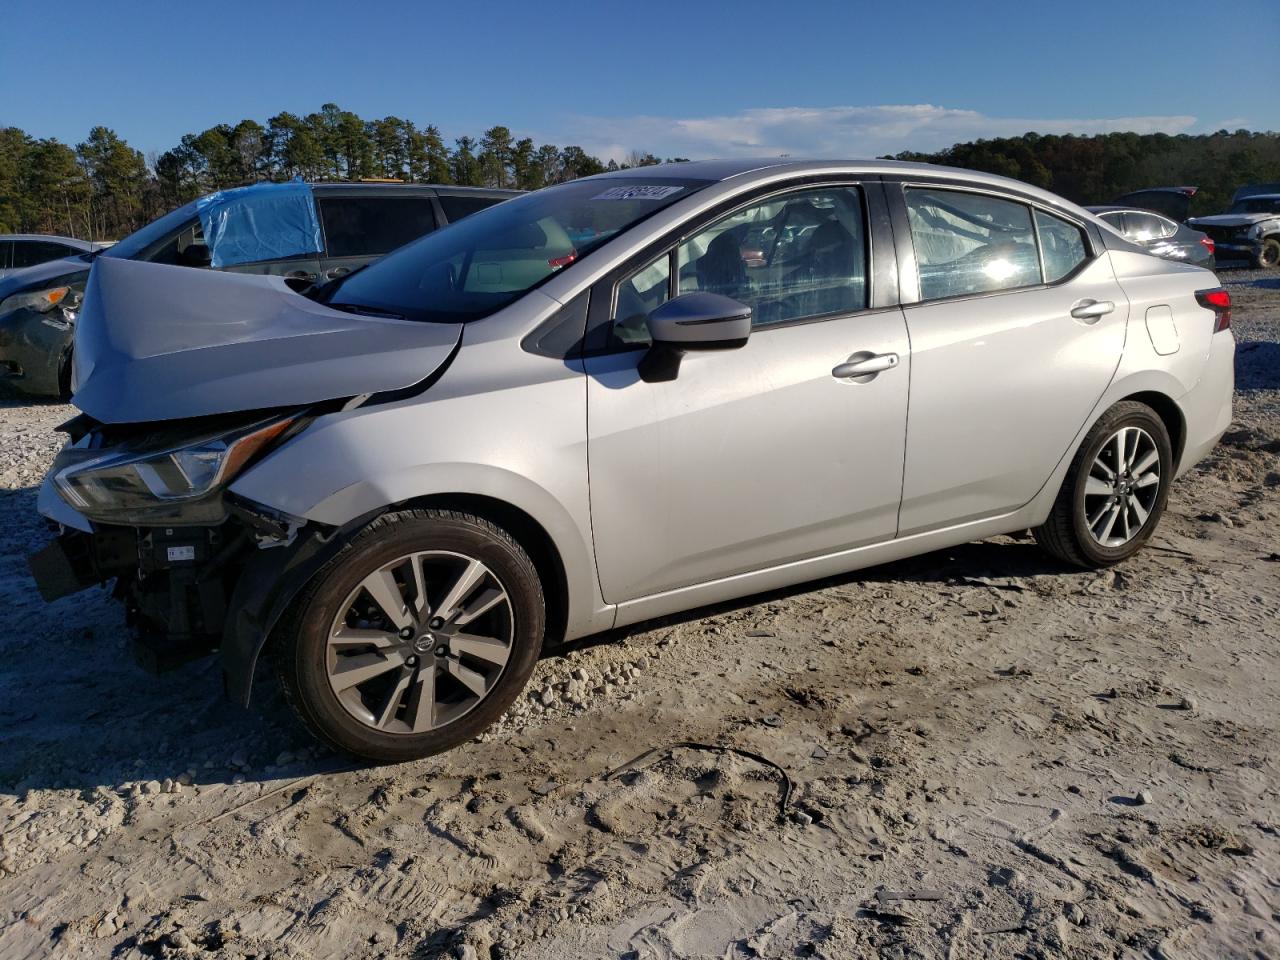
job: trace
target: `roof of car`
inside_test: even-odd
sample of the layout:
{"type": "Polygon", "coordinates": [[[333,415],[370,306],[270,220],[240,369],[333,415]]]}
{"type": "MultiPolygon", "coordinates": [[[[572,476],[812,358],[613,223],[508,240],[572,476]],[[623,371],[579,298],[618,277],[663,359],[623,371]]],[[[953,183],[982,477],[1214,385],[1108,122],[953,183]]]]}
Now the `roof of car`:
{"type": "Polygon", "coordinates": [[[1026,183],[997,175],[961,168],[925,163],[876,159],[823,160],[778,157],[669,162],[658,165],[606,172],[587,179],[677,179],[721,182],[736,178],[765,181],[784,176],[803,176],[807,174],[849,174],[855,176],[883,176],[959,180],[976,185],[1013,190],[1051,205],[1080,209],[1058,195],[1026,183]]]}
{"type": "Polygon", "coordinates": [[[96,248],[99,244],[89,241],[58,235],[36,234],[0,234],[0,241],[44,241],[65,244],[87,252],[96,248]]]}
{"type": "Polygon", "coordinates": [[[308,181],[309,186],[320,191],[333,190],[367,190],[371,191],[390,190],[413,192],[432,192],[441,191],[451,194],[473,194],[483,196],[514,196],[524,192],[516,189],[479,187],[445,184],[387,181],[308,181]]]}

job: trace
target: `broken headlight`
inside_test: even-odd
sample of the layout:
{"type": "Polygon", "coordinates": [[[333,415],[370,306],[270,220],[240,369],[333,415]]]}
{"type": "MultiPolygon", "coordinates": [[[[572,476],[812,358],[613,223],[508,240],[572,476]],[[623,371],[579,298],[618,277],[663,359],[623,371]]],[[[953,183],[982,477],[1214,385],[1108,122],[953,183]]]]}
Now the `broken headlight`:
{"type": "Polygon", "coordinates": [[[52,471],[53,484],[64,500],[87,518],[101,522],[130,525],[184,524],[212,524],[223,520],[222,490],[248,463],[300,422],[300,414],[292,413],[200,435],[180,442],[151,442],[139,447],[102,450],[79,444],[65,447],[55,460],[52,471]]]}
{"type": "Polygon", "coordinates": [[[75,298],[71,296],[73,290],[68,286],[59,286],[48,289],[14,294],[0,302],[0,318],[22,309],[31,309],[40,313],[48,313],[61,303],[69,307],[75,298]]]}

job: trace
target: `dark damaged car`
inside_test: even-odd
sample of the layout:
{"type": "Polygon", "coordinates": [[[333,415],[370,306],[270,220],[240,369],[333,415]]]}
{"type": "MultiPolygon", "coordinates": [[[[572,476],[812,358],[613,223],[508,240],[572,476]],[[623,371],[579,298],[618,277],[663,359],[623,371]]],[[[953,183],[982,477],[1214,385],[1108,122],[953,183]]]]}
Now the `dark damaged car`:
{"type": "Polygon", "coordinates": [[[108,249],[57,258],[0,279],[0,377],[27,394],[67,397],[71,388],[73,333],[91,267],[97,257],[279,276],[298,290],[342,277],[378,257],[442,226],[515,195],[518,191],[396,183],[294,183],[262,184],[216,192],[187,204],[152,222],[108,249]]]}
{"type": "Polygon", "coordinates": [[[1265,269],[1273,269],[1280,265],[1280,184],[1256,184],[1237,189],[1230,209],[1222,214],[1188,219],[1188,225],[1207,234],[1215,242],[1218,259],[1240,259],[1250,261],[1253,266],[1265,269]]]}

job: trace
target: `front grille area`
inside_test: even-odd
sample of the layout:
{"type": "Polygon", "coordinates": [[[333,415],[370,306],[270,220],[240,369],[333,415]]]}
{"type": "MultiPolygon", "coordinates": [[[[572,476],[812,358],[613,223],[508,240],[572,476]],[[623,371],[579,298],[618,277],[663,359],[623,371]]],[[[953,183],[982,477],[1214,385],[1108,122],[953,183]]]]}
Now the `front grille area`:
{"type": "Polygon", "coordinates": [[[1240,243],[1246,240],[1247,228],[1212,226],[1203,226],[1198,228],[1217,243],[1240,243]]]}

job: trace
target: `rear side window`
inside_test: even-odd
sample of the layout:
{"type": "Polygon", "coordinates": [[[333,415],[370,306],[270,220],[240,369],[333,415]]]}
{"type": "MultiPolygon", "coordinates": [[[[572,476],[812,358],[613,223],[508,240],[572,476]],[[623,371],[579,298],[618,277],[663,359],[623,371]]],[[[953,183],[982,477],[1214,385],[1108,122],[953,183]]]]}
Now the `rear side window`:
{"type": "Polygon", "coordinates": [[[982,194],[928,188],[907,188],[906,195],[909,219],[919,272],[921,299],[927,300],[989,292],[1041,283],[1041,272],[1030,208],[1020,203],[982,194]]]}
{"type": "Polygon", "coordinates": [[[71,255],[74,251],[65,245],[44,241],[15,241],[13,245],[12,260],[12,267],[16,269],[40,264],[56,259],[71,255]]]}
{"type": "Polygon", "coordinates": [[[1088,254],[1083,232],[1077,225],[1036,209],[1035,216],[1042,252],[1045,283],[1053,283],[1068,275],[1087,259],[1088,254]]]}
{"type": "Polygon", "coordinates": [[[507,198],[487,196],[438,194],[438,198],[447,221],[451,223],[462,219],[470,215],[502,201],[507,198]]]}
{"type": "Polygon", "coordinates": [[[10,257],[13,244],[9,241],[0,241],[0,269],[8,269],[11,265],[10,257]]]}
{"type": "Polygon", "coordinates": [[[319,199],[319,205],[330,257],[380,256],[435,230],[435,220],[430,199],[417,197],[335,197],[319,199]]]}
{"type": "Polygon", "coordinates": [[[1141,242],[1164,238],[1173,235],[1176,231],[1176,227],[1172,222],[1153,214],[1134,211],[1128,211],[1125,215],[1126,228],[1124,232],[1132,240],[1141,242]]]}

